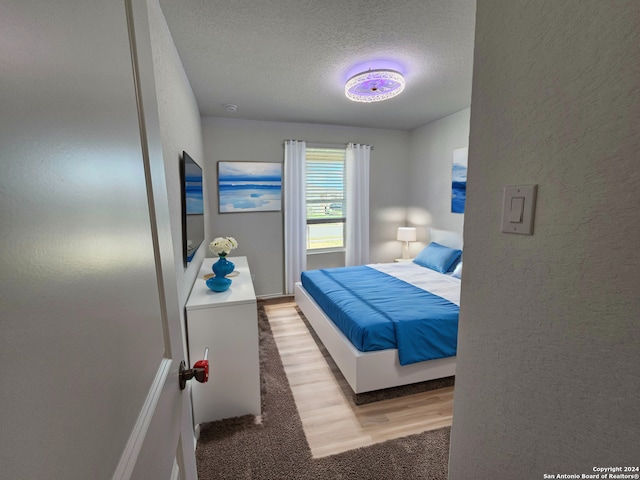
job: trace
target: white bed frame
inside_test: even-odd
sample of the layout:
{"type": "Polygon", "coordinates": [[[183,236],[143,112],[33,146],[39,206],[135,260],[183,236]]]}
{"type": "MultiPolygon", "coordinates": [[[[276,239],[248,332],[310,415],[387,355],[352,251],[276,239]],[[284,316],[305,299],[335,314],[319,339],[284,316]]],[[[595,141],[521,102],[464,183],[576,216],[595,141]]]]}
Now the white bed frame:
{"type": "MultiPolygon", "coordinates": [[[[295,300],[354,392],[360,393],[441,378],[455,375],[456,357],[442,358],[401,366],[399,361],[397,348],[371,352],[362,352],[356,349],[348,339],[325,314],[299,282],[295,286],[295,300]]],[[[462,248],[462,240],[460,233],[431,229],[430,240],[454,248],[462,248]]]]}

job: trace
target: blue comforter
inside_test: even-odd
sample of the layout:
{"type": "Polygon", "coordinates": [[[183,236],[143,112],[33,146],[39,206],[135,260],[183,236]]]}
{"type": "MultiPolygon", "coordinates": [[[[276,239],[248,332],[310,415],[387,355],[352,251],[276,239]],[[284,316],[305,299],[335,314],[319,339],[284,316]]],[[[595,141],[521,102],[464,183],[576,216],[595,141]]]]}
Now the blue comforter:
{"type": "Polygon", "coordinates": [[[397,347],[401,365],[456,355],[459,307],[449,301],[394,277],[367,266],[357,266],[307,271],[302,273],[302,285],[326,314],[360,351],[373,351],[397,347]]]}

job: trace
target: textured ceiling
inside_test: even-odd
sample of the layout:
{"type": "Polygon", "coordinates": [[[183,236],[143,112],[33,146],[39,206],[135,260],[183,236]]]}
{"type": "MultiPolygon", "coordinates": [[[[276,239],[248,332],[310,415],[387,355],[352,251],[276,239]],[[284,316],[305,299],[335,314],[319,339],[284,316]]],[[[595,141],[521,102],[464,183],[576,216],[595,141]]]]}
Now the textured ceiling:
{"type": "Polygon", "coordinates": [[[470,106],[475,14],[475,0],[411,0],[405,1],[303,0],[159,0],[203,117],[210,116],[303,123],[313,123],[411,130],[470,106]],[[383,102],[368,104],[352,102],[344,97],[344,84],[350,75],[386,64],[404,73],[407,86],[401,95],[383,102]],[[226,112],[224,104],[234,104],[239,107],[235,113],[226,112]]]}

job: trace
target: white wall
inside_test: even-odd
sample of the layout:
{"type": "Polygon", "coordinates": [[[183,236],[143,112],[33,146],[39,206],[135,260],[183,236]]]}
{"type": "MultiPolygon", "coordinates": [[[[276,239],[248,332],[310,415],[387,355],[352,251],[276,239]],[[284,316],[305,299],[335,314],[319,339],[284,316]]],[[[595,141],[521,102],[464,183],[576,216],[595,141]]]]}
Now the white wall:
{"type": "Polygon", "coordinates": [[[258,296],[282,294],[284,287],[284,269],[282,212],[255,212],[232,214],[218,214],[217,181],[217,161],[249,161],[282,162],[284,153],[284,141],[288,139],[305,140],[312,143],[345,144],[349,142],[374,145],[371,157],[370,207],[371,215],[370,241],[372,262],[390,261],[399,254],[401,246],[395,239],[397,227],[405,223],[408,195],[407,190],[409,158],[409,132],[401,131],[321,125],[236,120],[209,117],[202,119],[207,182],[211,212],[208,233],[211,238],[218,236],[233,236],[239,241],[239,248],[232,254],[247,256],[252,272],[255,276],[255,288],[258,296]]]}
{"type": "Polygon", "coordinates": [[[640,3],[633,1],[606,2],[588,1],[536,2],[505,0],[477,1],[475,61],[471,112],[468,193],[465,227],[465,271],[463,277],[449,479],[540,479],[546,473],[590,474],[595,467],[638,466],[640,438],[640,319],[640,253],[637,247],[640,236],[640,172],[637,154],[640,150],[640,3]],[[539,184],[534,236],[500,233],[503,186],[516,184],[539,184]]]}
{"type": "MultiPolygon", "coordinates": [[[[179,168],[179,160],[184,150],[207,171],[204,159],[200,116],[196,101],[157,0],[148,0],[149,18],[158,106],[170,215],[170,219],[174,250],[175,268],[179,292],[181,323],[183,327],[183,336],[186,342],[184,311],[185,305],[205,254],[207,242],[206,238],[186,270],[183,264],[182,238],[181,195],[179,168]]],[[[208,205],[205,191],[205,223],[208,205]]]]}
{"type": "MultiPolygon", "coordinates": [[[[184,150],[206,170],[203,151],[202,132],[199,110],[192,90],[174,44],[163,14],[157,0],[147,0],[157,99],[169,210],[169,217],[173,247],[174,260],[178,293],[179,311],[184,350],[188,356],[185,311],[185,305],[205,254],[207,242],[206,238],[188,266],[184,267],[183,254],[181,180],[179,170],[180,158],[184,150]]],[[[183,414],[182,435],[184,451],[190,452],[189,445],[193,436],[191,410],[191,403],[183,402],[183,414]]],[[[187,453],[183,456],[182,471],[184,478],[193,478],[197,476],[196,467],[191,455],[187,453]]],[[[206,191],[204,201],[206,230],[208,206],[206,191]]]]}
{"type": "Polygon", "coordinates": [[[468,146],[470,112],[468,108],[437,121],[430,123],[411,132],[411,144],[409,182],[408,225],[417,227],[418,242],[410,244],[411,255],[415,256],[428,241],[428,228],[431,227],[463,233],[464,214],[451,212],[452,157],[454,149],[468,146]]]}

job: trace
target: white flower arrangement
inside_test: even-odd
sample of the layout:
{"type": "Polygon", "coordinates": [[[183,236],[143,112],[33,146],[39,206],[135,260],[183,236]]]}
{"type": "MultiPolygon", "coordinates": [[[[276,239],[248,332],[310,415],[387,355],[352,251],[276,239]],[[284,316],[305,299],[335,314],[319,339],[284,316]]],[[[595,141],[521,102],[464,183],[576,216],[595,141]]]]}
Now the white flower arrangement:
{"type": "Polygon", "coordinates": [[[209,246],[209,250],[214,254],[224,256],[230,253],[231,250],[237,248],[238,244],[236,240],[232,237],[218,237],[212,241],[209,246]]]}

